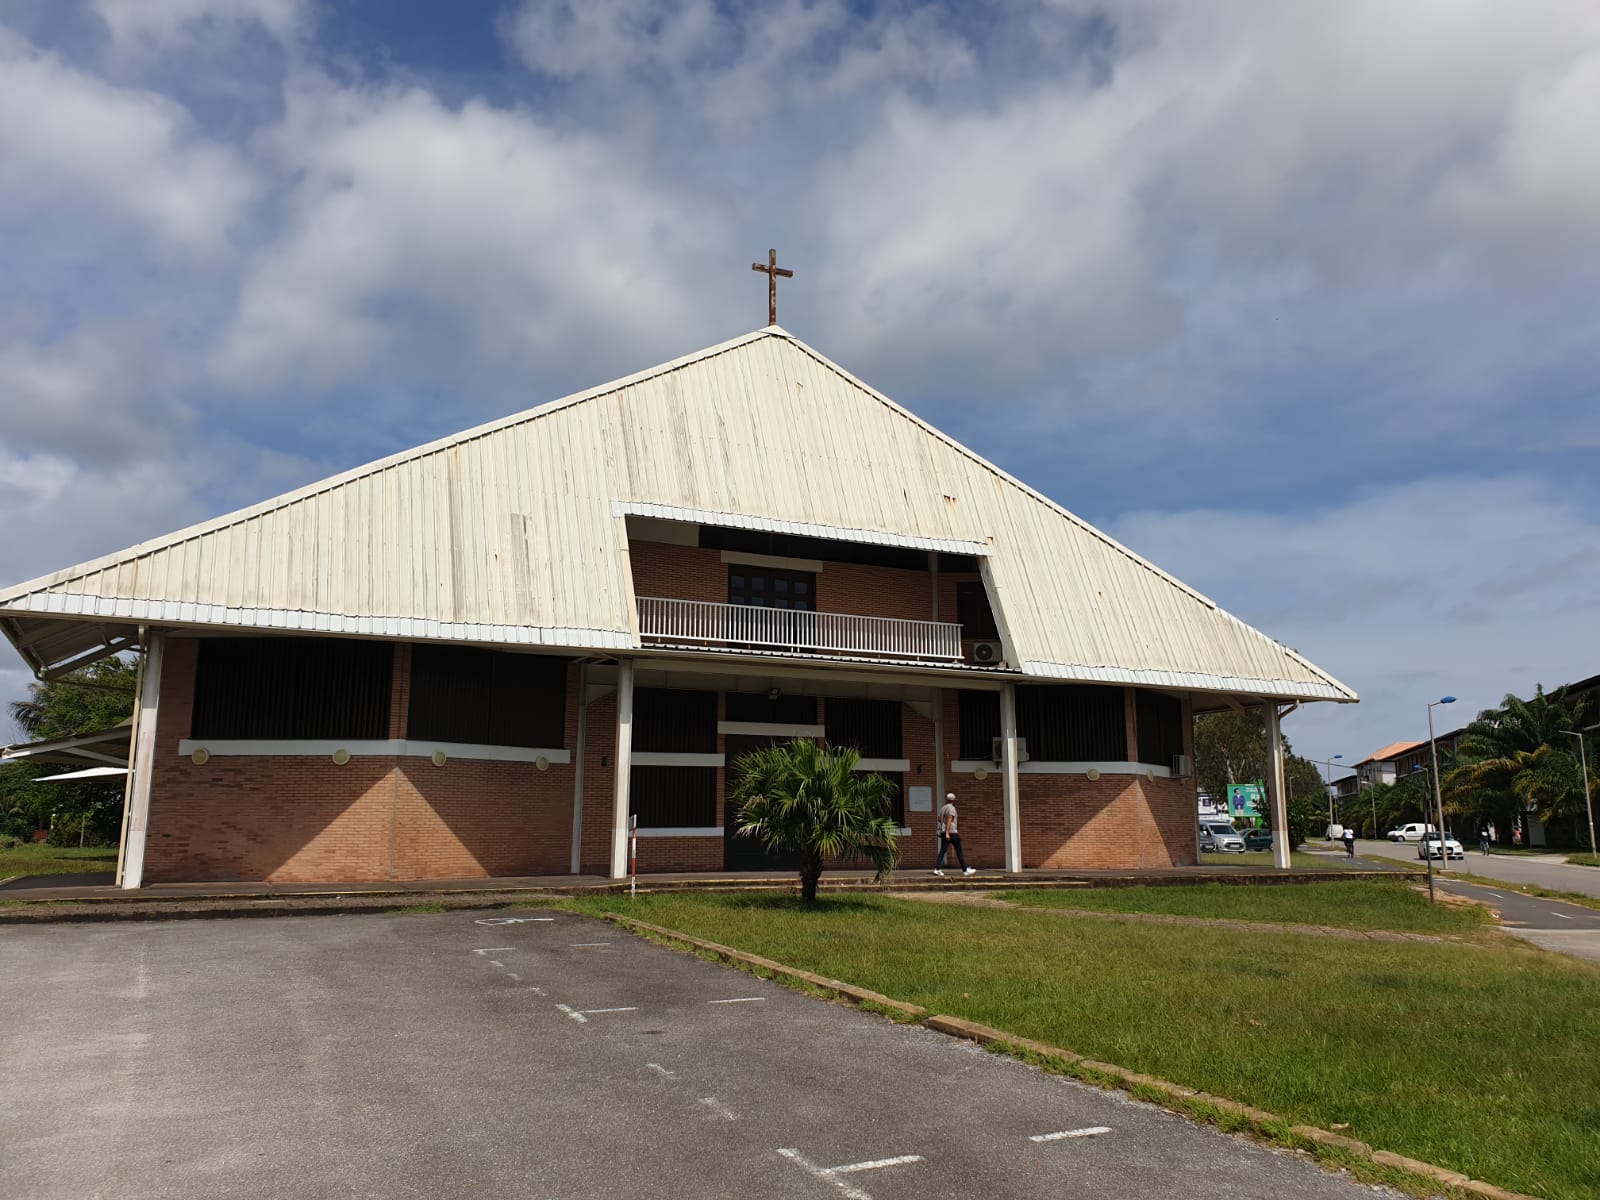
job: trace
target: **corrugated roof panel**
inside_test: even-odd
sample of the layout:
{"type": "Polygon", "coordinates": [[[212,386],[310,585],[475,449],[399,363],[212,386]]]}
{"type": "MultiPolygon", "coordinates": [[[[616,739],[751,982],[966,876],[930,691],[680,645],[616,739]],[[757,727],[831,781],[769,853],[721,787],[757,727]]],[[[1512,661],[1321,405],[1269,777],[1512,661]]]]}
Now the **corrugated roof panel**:
{"type": "Polygon", "coordinates": [[[623,646],[631,643],[634,619],[619,512],[985,556],[1014,653],[1033,674],[1126,681],[1170,678],[1198,688],[1226,679],[1255,694],[1353,698],[1348,689],[792,339],[775,328],[361,468],[257,506],[0,593],[0,607],[35,613],[83,606],[108,617],[185,601],[234,623],[343,630],[423,628],[448,636],[623,646]]]}

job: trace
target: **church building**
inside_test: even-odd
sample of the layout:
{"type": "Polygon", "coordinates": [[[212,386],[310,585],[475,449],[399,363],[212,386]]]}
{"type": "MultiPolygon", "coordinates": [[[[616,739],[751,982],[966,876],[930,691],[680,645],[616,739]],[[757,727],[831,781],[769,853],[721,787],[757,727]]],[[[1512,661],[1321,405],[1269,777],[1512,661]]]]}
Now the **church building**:
{"type": "Polygon", "coordinates": [[[1,591],[0,628],[42,679],[124,649],[141,651],[120,883],[209,880],[339,882],[627,872],[629,817],[637,817],[639,873],[736,871],[788,866],[736,832],[727,801],[738,756],[774,741],[812,737],[860,751],[862,768],[892,780],[904,868],[932,866],[939,797],[956,793],[969,861],[982,869],[1167,867],[1198,862],[1192,728],[1198,711],[1264,707],[1275,748],[1278,716],[1300,702],[1356,700],[1345,685],[926,423],[775,325],[716,347],[344,473],[254,506],[1,591]]]}

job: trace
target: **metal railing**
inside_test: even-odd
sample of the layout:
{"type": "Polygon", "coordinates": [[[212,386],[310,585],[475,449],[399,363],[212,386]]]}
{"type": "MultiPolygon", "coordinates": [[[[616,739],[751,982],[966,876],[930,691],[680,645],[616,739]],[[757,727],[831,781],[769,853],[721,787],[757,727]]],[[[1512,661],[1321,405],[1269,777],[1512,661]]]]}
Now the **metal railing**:
{"type": "Polygon", "coordinates": [[[863,656],[924,662],[961,662],[961,625],[952,623],[782,609],[652,597],[638,597],[641,636],[646,643],[817,654],[863,656]]]}

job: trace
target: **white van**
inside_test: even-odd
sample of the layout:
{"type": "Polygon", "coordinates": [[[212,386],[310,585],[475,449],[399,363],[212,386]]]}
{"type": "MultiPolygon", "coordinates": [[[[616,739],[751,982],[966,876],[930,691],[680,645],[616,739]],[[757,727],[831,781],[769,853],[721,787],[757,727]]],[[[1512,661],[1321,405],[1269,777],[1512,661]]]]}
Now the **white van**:
{"type": "Polygon", "coordinates": [[[1435,827],[1429,823],[1412,822],[1391,830],[1386,835],[1388,840],[1398,843],[1402,842],[1415,843],[1421,842],[1425,833],[1435,832],[1435,827]]]}

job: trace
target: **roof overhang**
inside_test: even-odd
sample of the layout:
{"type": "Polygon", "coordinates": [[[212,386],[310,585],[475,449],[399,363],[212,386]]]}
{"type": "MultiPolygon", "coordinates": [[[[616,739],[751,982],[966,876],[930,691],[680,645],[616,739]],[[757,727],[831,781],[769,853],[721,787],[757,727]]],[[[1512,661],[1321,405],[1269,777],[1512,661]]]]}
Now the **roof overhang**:
{"type": "Polygon", "coordinates": [[[125,770],[129,761],[132,727],[131,718],[109,728],[62,738],[4,747],[0,752],[0,765],[23,762],[33,765],[64,765],[81,768],[113,768],[125,770]]]}
{"type": "Polygon", "coordinates": [[[62,620],[29,611],[31,606],[15,605],[0,609],[0,628],[37,677],[48,681],[116,653],[137,648],[137,625],[123,622],[107,622],[99,619],[83,620],[62,620]]]}

